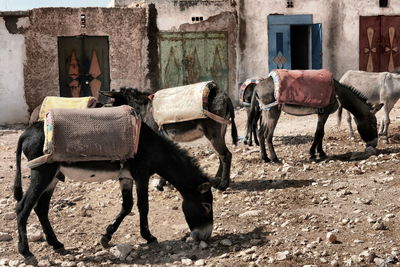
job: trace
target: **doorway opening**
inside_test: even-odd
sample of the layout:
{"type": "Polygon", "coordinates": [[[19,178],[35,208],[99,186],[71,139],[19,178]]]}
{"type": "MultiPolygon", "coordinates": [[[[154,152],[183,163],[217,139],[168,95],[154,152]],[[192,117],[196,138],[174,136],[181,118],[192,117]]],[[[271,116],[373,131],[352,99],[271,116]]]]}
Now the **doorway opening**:
{"type": "Polygon", "coordinates": [[[310,47],[309,40],[309,25],[291,25],[290,33],[291,43],[291,49],[292,69],[296,69],[303,70],[310,68],[309,63],[310,62],[309,57],[310,53],[309,48],[310,47]]]}

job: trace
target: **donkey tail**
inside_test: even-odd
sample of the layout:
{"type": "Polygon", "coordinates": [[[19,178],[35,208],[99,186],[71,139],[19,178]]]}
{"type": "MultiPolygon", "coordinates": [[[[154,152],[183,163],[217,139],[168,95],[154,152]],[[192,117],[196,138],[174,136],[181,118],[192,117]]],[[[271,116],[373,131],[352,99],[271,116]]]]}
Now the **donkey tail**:
{"type": "Polygon", "coordinates": [[[234,145],[237,145],[238,139],[238,135],[237,128],[235,122],[235,116],[234,107],[232,102],[230,98],[228,98],[228,108],[230,116],[231,124],[231,132],[232,140],[234,145]]]}
{"type": "Polygon", "coordinates": [[[20,201],[22,199],[23,195],[22,183],[21,178],[21,162],[22,146],[24,139],[23,135],[19,137],[16,153],[16,173],[13,190],[14,190],[14,198],[18,201],[20,201]]]}

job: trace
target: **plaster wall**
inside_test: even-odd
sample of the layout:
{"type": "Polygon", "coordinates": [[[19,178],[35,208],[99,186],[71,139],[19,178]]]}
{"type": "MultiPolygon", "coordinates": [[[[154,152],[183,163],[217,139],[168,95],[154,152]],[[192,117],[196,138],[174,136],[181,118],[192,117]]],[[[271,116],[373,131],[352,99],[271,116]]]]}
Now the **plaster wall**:
{"type": "Polygon", "coordinates": [[[109,56],[111,88],[116,89],[125,86],[143,88],[146,74],[146,50],[147,46],[146,27],[146,10],[141,8],[43,8],[31,10],[30,15],[31,26],[26,33],[26,45],[27,57],[24,71],[26,99],[31,112],[48,95],[59,95],[59,80],[58,47],[57,41],[59,36],[75,36],[83,34],[91,36],[108,36],[109,42],[109,56]],[[80,24],[80,14],[86,14],[86,27],[82,28],[80,24]]]}
{"type": "MultiPolygon", "coordinates": [[[[0,97],[0,125],[16,123],[24,123],[28,121],[28,107],[25,100],[24,83],[23,68],[25,60],[25,40],[23,34],[14,34],[10,33],[5,24],[4,18],[0,16],[0,97]]],[[[23,27],[29,19],[22,17],[16,19],[18,27],[23,27]]]]}
{"type": "Polygon", "coordinates": [[[115,6],[142,7],[147,7],[150,3],[154,4],[157,11],[157,24],[159,31],[178,32],[188,32],[192,31],[197,32],[223,31],[228,32],[228,41],[229,89],[229,94],[232,100],[237,103],[239,99],[237,90],[237,30],[238,26],[236,7],[235,1],[218,0],[210,1],[165,1],[143,0],[139,1],[135,0],[115,0],[115,6]],[[203,21],[192,21],[192,17],[203,17],[203,21]]]}
{"type": "Polygon", "coordinates": [[[309,14],[313,15],[313,23],[322,23],[323,33],[323,67],[331,70],[336,78],[340,78],[347,70],[359,68],[359,16],[394,15],[400,15],[400,3],[396,1],[389,1],[389,8],[380,8],[377,0],[366,0],[361,2],[352,0],[320,0],[294,1],[294,8],[286,8],[286,1],[276,0],[262,1],[264,0],[239,0],[240,31],[239,40],[241,50],[239,58],[239,81],[242,81],[249,77],[260,76],[262,77],[268,75],[268,45],[267,16],[271,14],[293,15],[296,14],[309,14]]]}

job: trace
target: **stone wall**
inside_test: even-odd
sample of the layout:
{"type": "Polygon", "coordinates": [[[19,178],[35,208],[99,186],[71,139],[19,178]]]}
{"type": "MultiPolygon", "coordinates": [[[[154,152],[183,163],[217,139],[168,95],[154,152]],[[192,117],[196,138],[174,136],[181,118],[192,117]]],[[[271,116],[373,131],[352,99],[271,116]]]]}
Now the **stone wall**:
{"type": "Polygon", "coordinates": [[[141,8],[42,8],[30,10],[30,26],[25,35],[26,41],[26,61],[24,69],[25,91],[27,103],[31,112],[47,95],[59,95],[59,73],[57,40],[59,36],[75,36],[83,34],[91,36],[108,36],[109,42],[109,55],[111,87],[117,89],[123,86],[138,87],[143,87],[146,73],[146,49],[147,45],[146,28],[146,10],[141,8]],[[80,20],[81,13],[86,15],[86,27],[81,29],[80,20]]]}

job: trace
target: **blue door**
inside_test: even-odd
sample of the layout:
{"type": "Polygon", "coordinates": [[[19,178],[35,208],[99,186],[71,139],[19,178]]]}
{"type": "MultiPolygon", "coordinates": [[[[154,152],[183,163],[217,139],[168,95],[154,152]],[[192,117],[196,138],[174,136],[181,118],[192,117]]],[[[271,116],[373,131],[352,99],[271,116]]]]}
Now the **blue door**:
{"type": "MultiPolygon", "coordinates": [[[[306,27],[304,38],[304,42],[307,42],[309,48],[308,57],[305,53],[304,60],[306,62],[306,66],[311,69],[318,69],[322,68],[322,24],[312,24],[312,15],[268,15],[268,63],[269,71],[276,69],[292,69],[292,63],[295,64],[292,60],[292,51],[296,51],[296,49],[292,49],[292,43],[291,38],[292,34],[291,30],[291,26],[296,25],[304,25],[300,27],[306,27]]],[[[298,37],[297,35],[296,44],[299,43],[298,37]]]]}
{"type": "Polygon", "coordinates": [[[322,24],[318,23],[320,24],[315,24],[311,25],[312,41],[312,69],[321,69],[322,67],[322,24]]]}
{"type": "Polygon", "coordinates": [[[268,33],[269,47],[269,70],[271,71],[274,69],[291,69],[291,61],[290,38],[290,25],[269,25],[268,33]]]}

